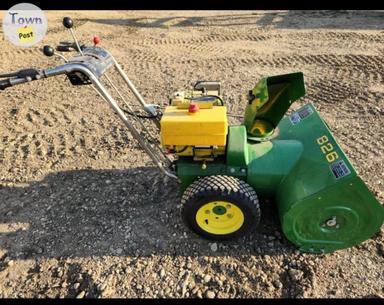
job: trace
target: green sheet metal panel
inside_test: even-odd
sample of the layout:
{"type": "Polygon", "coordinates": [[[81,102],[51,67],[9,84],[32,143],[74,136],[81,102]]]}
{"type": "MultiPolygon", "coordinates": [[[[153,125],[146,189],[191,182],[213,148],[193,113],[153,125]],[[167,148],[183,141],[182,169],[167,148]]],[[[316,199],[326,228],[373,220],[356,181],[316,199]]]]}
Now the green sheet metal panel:
{"type": "Polygon", "coordinates": [[[241,167],[246,168],[249,162],[249,151],[247,145],[247,134],[246,129],[244,125],[239,125],[237,126],[230,126],[229,128],[227,146],[226,157],[227,155],[226,161],[228,166],[237,167],[241,167]]]}
{"type": "Polygon", "coordinates": [[[250,136],[257,136],[264,137],[269,135],[278,124],[285,114],[293,102],[305,95],[304,77],[302,72],[298,72],[281,75],[272,76],[261,79],[254,88],[250,91],[249,102],[245,109],[244,124],[250,136]],[[256,129],[254,132],[253,129],[255,122],[259,122],[263,127],[263,131],[256,129]]]}
{"type": "Polygon", "coordinates": [[[331,132],[312,104],[307,104],[290,116],[283,119],[279,125],[279,138],[287,138],[299,141],[303,146],[303,151],[298,161],[281,181],[276,191],[276,199],[283,232],[290,241],[299,246],[301,250],[312,252],[328,252],[356,245],[369,238],[375,233],[379,231],[384,219],[384,209],[358,176],[352,165],[336,141],[331,132]]]}

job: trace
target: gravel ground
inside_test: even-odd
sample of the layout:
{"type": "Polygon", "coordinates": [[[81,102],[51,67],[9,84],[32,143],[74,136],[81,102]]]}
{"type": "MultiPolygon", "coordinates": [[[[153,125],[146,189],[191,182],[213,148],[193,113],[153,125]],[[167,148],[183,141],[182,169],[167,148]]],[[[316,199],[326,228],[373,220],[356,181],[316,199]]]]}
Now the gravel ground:
{"type": "MultiPolygon", "coordinates": [[[[383,298],[384,292],[384,229],[369,240],[356,247],[325,255],[300,254],[282,235],[273,202],[262,202],[262,223],[255,231],[240,240],[214,243],[200,238],[186,228],[181,219],[177,184],[161,175],[108,106],[88,87],[72,87],[61,77],[23,85],[0,92],[0,297],[73,298],[146,297],[188,298],[345,297],[383,298]]],[[[221,80],[225,99],[231,113],[241,115],[245,105],[245,95],[263,76],[300,71],[305,75],[307,95],[294,106],[293,110],[308,102],[313,102],[332,130],[339,143],[380,203],[384,201],[384,161],[382,148],[384,144],[384,86],[383,82],[384,26],[384,13],[380,11],[339,12],[283,11],[173,11],[169,12],[123,11],[75,12],[47,12],[50,28],[43,44],[55,44],[70,37],[61,25],[61,18],[67,14],[75,19],[77,33],[81,41],[90,43],[93,35],[98,34],[102,40],[102,45],[112,52],[147,100],[162,105],[167,103],[169,95],[177,89],[189,88],[199,79],[221,80]]],[[[27,49],[16,48],[3,39],[0,43],[0,71],[4,72],[32,66],[41,67],[58,64],[60,59],[43,57],[38,49],[41,45],[27,49]]]]}

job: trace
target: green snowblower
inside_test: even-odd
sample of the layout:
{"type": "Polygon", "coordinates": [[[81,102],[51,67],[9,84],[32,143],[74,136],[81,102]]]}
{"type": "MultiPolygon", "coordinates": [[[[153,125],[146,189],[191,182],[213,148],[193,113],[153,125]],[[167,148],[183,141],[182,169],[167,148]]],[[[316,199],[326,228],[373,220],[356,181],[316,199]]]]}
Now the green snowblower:
{"type": "MultiPolygon", "coordinates": [[[[249,93],[242,124],[228,126],[227,109],[221,95],[220,81],[198,81],[192,90],[175,92],[164,109],[155,104],[147,104],[113,56],[105,49],[96,45],[101,41],[95,37],[93,46],[80,45],[73,34],[74,43],[63,43],[56,48],[62,52],[75,51],[79,53],[69,59],[57,54],[66,61],[62,65],[45,69],[27,69],[11,73],[0,75],[0,89],[52,76],[65,75],[74,86],[89,85],[110,105],[155,164],[165,175],[179,181],[184,221],[195,233],[210,239],[225,240],[241,236],[256,230],[261,216],[258,197],[271,198],[277,209],[285,237],[303,251],[315,253],[326,253],[356,245],[368,239],[381,229],[384,217],[384,209],[365,185],[336,141],[327,125],[310,102],[288,116],[286,114],[292,104],[305,95],[304,78],[301,72],[263,78],[249,93]],[[138,104],[127,100],[122,91],[108,74],[110,70],[115,71],[137,98],[138,104]],[[158,128],[160,137],[155,139],[144,123],[147,118],[158,128]],[[140,106],[147,115],[143,115],[134,106],[140,106]]],[[[46,56],[55,56],[54,48],[45,45],[43,51],[46,56]]],[[[66,16],[62,23],[72,31],[73,21],[66,16]]]]}
{"type": "MultiPolygon", "coordinates": [[[[312,104],[305,105],[289,116],[284,117],[291,104],[305,94],[302,72],[264,78],[250,91],[243,124],[227,127],[225,116],[221,121],[214,114],[207,116],[210,120],[190,128],[200,137],[204,137],[203,129],[215,123],[219,125],[215,133],[224,143],[221,155],[215,155],[214,145],[210,146],[211,151],[207,151],[207,160],[198,162],[195,155],[180,157],[177,163],[177,174],[182,183],[184,211],[184,219],[192,229],[202,235],[210,238],[225,239],[243,234],[249,230],[255,230],[260,217],[258,196],[272,198],[276,204],[283,231],[287,239],[306,252],[320,252],[324,253],[353,246],[367,239],[380,230],[383,220],[383,208],[356,173],[352,165],[333,137],[331,132],[312,104]]],[[[165,111],[163,120],[174,119],[165,111]]],[[[218,106],[213,106],[210,111],[215,112],[218,106]]],[[[179,126],[181,133],[184,127],[179,126]]]]}

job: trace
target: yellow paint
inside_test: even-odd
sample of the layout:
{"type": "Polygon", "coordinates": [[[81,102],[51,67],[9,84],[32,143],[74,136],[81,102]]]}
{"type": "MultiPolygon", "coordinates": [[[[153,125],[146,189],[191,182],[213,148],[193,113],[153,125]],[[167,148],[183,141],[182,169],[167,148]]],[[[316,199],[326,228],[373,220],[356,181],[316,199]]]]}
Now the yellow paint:
{"type": "Polygon", "coordinates": [[[274,128],[270,123],[264,120],[255,120],[251,129],[250,133],[253,135],[263,137],[261,136],[265,136],[271,134],[272,131],[273,133],[274,128]]]}
{"type": "Polygon", "coordinates": [[[220,235],[224,235],[233,233],[239,230],[242,226],[244,222],[244,215],[240,208],[234,204],[229,202],[223,201],[213,201],[207,203],[200,207],[196,214],[196,221],[198,226],[205,231],[212,234],[220,235]],[[221,209],[222,213],[215,213],[215,209],[221,209]]]}
{"type": "Polygon", "coordinates": [[[227,110],[225,106],[214,106],[210,109],[201,109],[195,113],[189,113],[187,109],[178,109],[177,106],[167,106],[160,122],[161,128],[161,141],[163,146],[169,145],[200,146],[225,146],[228,131],[227,110]]]}
{"type": "Polygon", "coordinates": [[[339,157],[336,151],[334,151],[334,147],[333,146],[329,141],[328,137],[325,135],[320,137],[316,140],[319,145],[322,152],[322,153],[326,155],[326,158],[329,163],[331,163],[338,159],[339,157]]]}
{"type": "Polygon", "coordinates": [[[18,29],[17,34],[20,42],[27,43],[32,42],[36,39],[34,31],[32,26],[26,26],[18,29]]]}

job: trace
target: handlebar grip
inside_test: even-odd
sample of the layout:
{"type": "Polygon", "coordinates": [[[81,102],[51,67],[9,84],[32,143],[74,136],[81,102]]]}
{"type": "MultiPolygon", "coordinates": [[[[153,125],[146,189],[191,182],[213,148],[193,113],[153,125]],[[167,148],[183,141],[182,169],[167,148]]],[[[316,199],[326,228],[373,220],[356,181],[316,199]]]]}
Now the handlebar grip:
{"type": "Polygon", "coordinates": [[[40,74],[39,70],[31,68],[32,69],[24,69],[17,72],[17,76],[18,78],[22,78],[31,77],[32,79],[36,79],[36,76],[40,74]]]}
{"type": "Polygon", "coordinates": [[[3,79],[5,80],[0,80],[0,90],[5,90],[7,88],[12,86],[11,81],[10,83],[10,79],[3,79]]]}
{"type": "Polygon", "coordinates": [[[71,50],[71,46],[65,45],[60,45],[56,47],[56,50],[62,52],[70,52],[71,50]]]}

